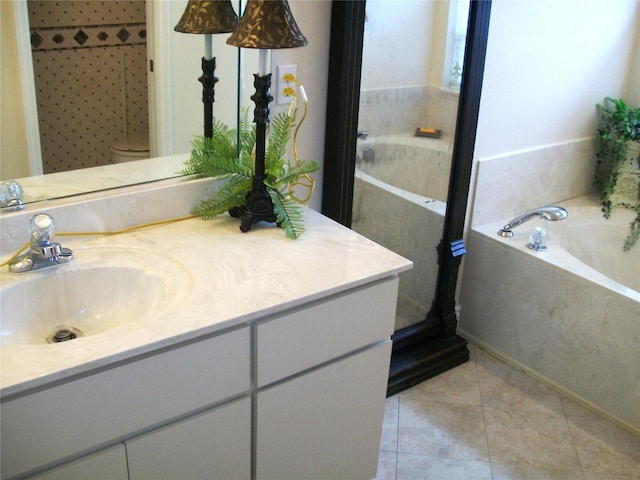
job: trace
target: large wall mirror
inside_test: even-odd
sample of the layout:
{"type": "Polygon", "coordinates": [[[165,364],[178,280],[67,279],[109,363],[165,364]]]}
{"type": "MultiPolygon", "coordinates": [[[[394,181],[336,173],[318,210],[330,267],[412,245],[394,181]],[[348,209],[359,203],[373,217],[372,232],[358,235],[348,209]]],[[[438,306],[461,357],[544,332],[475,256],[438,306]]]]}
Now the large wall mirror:
{"type": "Polygon", "coordinates": [[[396,331],[421,321],[429,311],[435,294],[438,265],[435,253],[442,236],[450,175],[469,9],[469,0],[423,0],[367,1],[363,41],[356,161],[351,228],[412,260],[415,268],[401,275],[396,331]],[[420,48],[407,48],[407,45],[420,45],[420,48]]]}
{"type": "Polygon", "coordinates": [[[413,271],[402,274],[388,394],[392,394],[467,360],[466,342],[456,335],[455,292],[458,267],[464,250],[462,235],[471,170],[491,2],[407,0],[390,2],[372,0],[365,2],[333,2],[330,78],[341,78],[341,82],[329,86],[327,118],[340,120],[327,123],[325,178],[323,197],[323,212],[366,236],[414,261],[413,271]]]}
{"type": "MultiPolygon", "coordinates": [[[[0,180],[18,179],[23,186],[25,202],[55,198],[174,177],[182,169],[182,160],[153,158],[188,152],[190,139],[203,131],[203,119],[188,112],[203,112],[200,60],[204,53],[204,36],[179,33],[173,30],[187,4],[186,0],[166,2],[127,0],[116,2],[63,2],[10,0],[2,2],[2,68],[15,74],[3,76],[2,91],[3,114],[13,122],[3,122],[0,180]]],[[[217,59],[214,116],[230,125],[236,125],[241,104],[250,105],[251,88],[243,88],[242,64],[255,65],[254,53],[226,45],[227,35],[213,35],[213,54],[217,59]]],[[[235,12],[241,12],[241,1],[233,0],[235,12]]]]}

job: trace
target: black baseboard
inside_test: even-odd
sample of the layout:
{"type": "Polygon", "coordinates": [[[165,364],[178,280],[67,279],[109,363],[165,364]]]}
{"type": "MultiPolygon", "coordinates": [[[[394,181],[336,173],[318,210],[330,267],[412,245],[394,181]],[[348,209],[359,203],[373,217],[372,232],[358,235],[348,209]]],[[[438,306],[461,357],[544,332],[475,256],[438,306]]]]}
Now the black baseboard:
{"type": "Polygon", "coordinates": [[[415,326],[407,327],[411,330],[402,330],[393,335],[394,345],[391,360],[387,392],[387,397],[391,396],[407,389],[469,360],[469,352],[466,340],[456,335],[443,339],[433,334],[433,327],[422,322],[415,326]]]}

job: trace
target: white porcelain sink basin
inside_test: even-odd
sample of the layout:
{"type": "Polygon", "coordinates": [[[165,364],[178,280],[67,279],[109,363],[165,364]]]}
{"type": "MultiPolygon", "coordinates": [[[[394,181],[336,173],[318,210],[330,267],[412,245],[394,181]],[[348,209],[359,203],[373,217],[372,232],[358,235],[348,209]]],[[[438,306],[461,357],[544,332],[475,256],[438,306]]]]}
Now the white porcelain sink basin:
{"type": "Polygon", "coordinates": [[[2,274],[3,285],[0,291],[0,338],[2,347],[56,343],[94,335],[146,319],[151,315],[159,315],[171,309],[184,296],[185,288],[176,288],[175,280],[177,274],[183,278],[188,272],[179,264],[149,253],[143,249],[111,248],[106,249],[74,249],[74,260],[68,265],[62,265],[20,275],[2,274]]]}

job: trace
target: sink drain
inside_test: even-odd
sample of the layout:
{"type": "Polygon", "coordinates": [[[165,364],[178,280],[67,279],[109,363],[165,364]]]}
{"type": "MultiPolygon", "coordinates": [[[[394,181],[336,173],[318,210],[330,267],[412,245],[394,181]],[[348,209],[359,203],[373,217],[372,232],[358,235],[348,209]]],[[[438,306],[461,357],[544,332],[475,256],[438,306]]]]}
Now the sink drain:
{"type": "Polygon", "coordinates": [[[59,326],[54,329],[53,333],[49,335],[46,339],[48,343],[57,343],[69,341],[74,339],[80,336],[82,336],[82,332],[78,329],[73,327],[65,326],[59,326]]]}

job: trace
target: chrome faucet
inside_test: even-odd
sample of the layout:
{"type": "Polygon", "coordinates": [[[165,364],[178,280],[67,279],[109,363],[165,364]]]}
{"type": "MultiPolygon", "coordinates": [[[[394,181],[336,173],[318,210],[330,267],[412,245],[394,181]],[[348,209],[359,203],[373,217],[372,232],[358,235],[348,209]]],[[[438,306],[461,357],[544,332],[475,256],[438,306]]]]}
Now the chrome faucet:
{"type": "Polygon", "coordinates": [[[359,139],[366,140],[369,134],[369,132],[365,130],[361,130],[357,131],[357,138],[359,139]]]}
{"type": "Polygon", "coordinates": [[[513,237],[514,235],[513,228],[535,217],[540,217],[550,221],[556,221],[565,219],[569,215],[565,208],[557,206],[548,206],[526,212],[516,217],[498,231],[498,235],[505,237],[513,237]]]}
{"type": "Polygon", "coordinates": [[[23,198],[23,190],[20,184],[17,181],[11,180],[0,183],[0,211],[10,212],[23,209],[24,207],[23,198]]]}
{"type": "Polygon", "coordinates": [[[30,221],[31,233],[30,249],[9,263],[9,271],[13,273],[21,273],[36,270],[69,262],[73,257],[73,253],[70,249],[61,247],[60,243],[54,241],[54,221],[52,217],[45,213],[40,213],[33,216],[30,221]]]}

